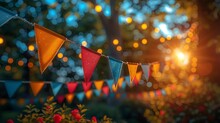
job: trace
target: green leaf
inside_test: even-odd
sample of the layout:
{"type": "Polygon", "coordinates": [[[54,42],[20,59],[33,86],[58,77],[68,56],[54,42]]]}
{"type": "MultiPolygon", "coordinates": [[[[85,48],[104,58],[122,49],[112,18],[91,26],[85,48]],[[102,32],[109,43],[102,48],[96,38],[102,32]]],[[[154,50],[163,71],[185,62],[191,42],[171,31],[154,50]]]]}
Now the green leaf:
{"type": "Polygon", "coordinates": [[[87,110],[88,109],[84,109],[79,112],[84,113],[87,111],[87,110]]]}

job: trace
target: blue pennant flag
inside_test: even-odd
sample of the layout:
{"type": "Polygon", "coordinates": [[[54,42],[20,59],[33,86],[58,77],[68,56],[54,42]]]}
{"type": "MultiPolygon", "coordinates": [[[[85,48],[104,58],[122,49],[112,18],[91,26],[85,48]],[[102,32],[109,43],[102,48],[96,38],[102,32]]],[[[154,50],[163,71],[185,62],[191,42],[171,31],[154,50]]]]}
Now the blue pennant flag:
{"type": "Polygon", "coordinates": [[[84,98],[85,95],[84,92],[79,92],[81,93],[77,93],[76,95],[80,102],[82,102],[84,98]]]}
{"type": "Polygon", "coordinates": [[[122,65],[123,67],[123,62],[118,60],[111,57],[107,58],[109,59],[109,64],[112,75],[115,82],[116,83],[117,83],[121,73],[122,65]]]}
{"type": "Polygon", "coordinates": [[[161,91],[162,95],[164,95],[165,97],[166,93],[164,89],[163,88],[161,91]]]}
{"type": "Polygon", "coordinates": [[[126,88],[126,84],[125,80],[122,84],[121,88],[124,89],[126,88]]]}
{"type": "Polygon", "coordinates": [[[132,83],[130,81],[130,76],[126,76],[125,75],[124,80],[127,84],[130,88],[132,85],[132,83]]]}
{"type": "Polygon", "coordinates": [[[11,98],[19,87],[21,86],[22,82],[20,81],[5,81],[5,86],[9,97],[11,98]]]}
{"type": "Polygon", "coordinates": [[[108,85],[110,90],[112,91],[112,85],[114,84],[114,80],[106,80],[107,84],[108,85]]]}
{"type": "Polygon", "coordinates": [[[10,98],[9,103],[13,106],[17,105],[17,100],[15,99],[11,99],[10,98]]]}
{"type": "Polygon", "coordinates": [[[53,93],[55,97],[61,88],[63,84],[61,83],[56,82],[52,82],[50,83],[53,93]]]}
{"type": "Polygon", "coordinates": [[[100,96],[101,92],[101,90],[94,90],[94,92],[96,96],[100,96]]]}
{"type": "Polygon", "coordinates": [[[16,16],[16,14],[9,10],[0,6],[0,18],[1,16],[0,21],[0,27],[6,23],[15,16],[16,16]]]}
{"type": "Polygon", "coordinates": [[[149,74],[150,70],[149,72],[150,68],[150,65],[141,65],[144,75],[145,78],[148,82],[149,76],[149,74]]]}

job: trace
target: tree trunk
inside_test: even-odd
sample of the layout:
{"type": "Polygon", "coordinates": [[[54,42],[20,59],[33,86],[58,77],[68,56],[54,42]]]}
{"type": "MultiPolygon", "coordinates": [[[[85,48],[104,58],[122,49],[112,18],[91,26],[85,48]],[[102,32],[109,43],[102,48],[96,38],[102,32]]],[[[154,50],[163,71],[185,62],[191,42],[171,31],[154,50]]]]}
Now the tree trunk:
{"type": "Polygon", "coordinates": [[[203,73],[205,75],[209,75],[211,81],[218,83],[220,83],[220,79],[219,75],[220,67],[219,62],[220,64],[220,55],[216,53],[216,48],[215,41],[218,35],[219,35],[220,23],[220,19],[219,17],[214,19],[213,12],[212,8],[211,10],[209,6],[209,5],[214,3],[216,1],[212,0],[197,0],[198,9],[198,13],[199,29],[198,27],[199,33],[198,31],[199,43],[197,52],[198,58],[198,71],[199,73],[203,73]]]}

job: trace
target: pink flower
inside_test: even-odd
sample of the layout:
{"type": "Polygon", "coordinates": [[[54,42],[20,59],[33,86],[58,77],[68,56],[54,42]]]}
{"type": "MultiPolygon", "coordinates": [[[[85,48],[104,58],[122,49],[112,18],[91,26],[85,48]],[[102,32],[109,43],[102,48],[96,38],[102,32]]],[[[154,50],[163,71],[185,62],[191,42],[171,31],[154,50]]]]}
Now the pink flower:
{"type": "Polygon", "coordinates": [[[42,117],[38,117],[37,120],[38,123],[44,123],[44,119],[42,117]]]}
{"type": "Polygon", "coordinates": [[[74,118],[78,121],[83,117],[78,113],[79,114],[74,115],[74,118]]]}
{"type": "Polygon", "coordinates": [[[97,119],[94,115],[91,119],[93,123],[97,123],[97,119]]]}
{"type": "Polygon", "coordinates": [[[13,123],[15,122],[11,119],[9,119],[9,121],[8,119],[6,123],[13,123]]]}
{"type": "Polygon", "coordinates": [[[71,111],[72,116],[75,117],[76,114],[79,114],[79,110],[77,109],[75,109],[71,111]]]}
{"type": "Polygon", "coordinates": [[[62,116],[59,114],[55,114],[53,118],[54,119],[54,123],[60,123],[62,119],[62,116]]]}

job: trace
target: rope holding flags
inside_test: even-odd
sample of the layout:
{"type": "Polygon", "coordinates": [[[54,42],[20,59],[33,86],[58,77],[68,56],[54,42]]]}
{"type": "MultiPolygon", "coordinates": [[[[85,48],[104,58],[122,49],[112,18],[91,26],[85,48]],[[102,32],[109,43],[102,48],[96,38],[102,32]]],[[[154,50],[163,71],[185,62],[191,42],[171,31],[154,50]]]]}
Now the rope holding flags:
{"type": "MultiPolygon", "coordinates": [[[[62,46],[65,41],[68,41],[77,45],[76,42],[70,40],[65,37],[50,30],[46,28],[34,23],[34,24],[30,22],[25,19],[18,16],[11,11],[2,7],[0,7],[0,15],[2,15],[2,17],[0,20],[0,26],[1,26],[13,18],[17,18],[30,25],[34,27],[36,43],[38,48],[38,53],[40,68],[40,72],[43,73],[52,61],[59,50],[62,46]]],[[[140,63],[131,64],[128,62],[121,61],[108,56],[103,55],[83,46],[81,46],[82,61],[82,65],[84,73],[84,80],[85,82],[89,82],[91,78],[97,64],[101,56],[108,58],[109,64],[110,69],[115,83],[117,82],[120,76],[123,64],[127,64],[128,66],[130,77],[130,83],[132,83],[134,78],[135,78],[137,68],[140,63]]]]}

